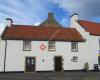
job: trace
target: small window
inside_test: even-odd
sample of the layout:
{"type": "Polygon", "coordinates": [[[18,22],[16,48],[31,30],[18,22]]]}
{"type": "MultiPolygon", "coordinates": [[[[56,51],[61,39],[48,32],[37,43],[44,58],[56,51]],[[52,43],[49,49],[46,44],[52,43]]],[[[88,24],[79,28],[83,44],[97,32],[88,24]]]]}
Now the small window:
{"type": "Polygon", "coordinates": [[[55,51],[55,42],[53,41],[49,41],[48,44],[48,51],[55,51]]]}
{"type": "Polygon", "coordinates": [[[71,51],[74,52],[78,52],[78,43],[76,42],[72,42],[71,45],[71,51]]]}
{"type": "Polygon", "coordinates": [[[23,41],[23,50],[26,51],[31,51],[31,41],[23,41]]]}
{"type": "Polygon", "coordinates": [[[70,61],[77,62],[78,61],[78,57],[77,56],[73,56],[72,60],[70,61]]]}

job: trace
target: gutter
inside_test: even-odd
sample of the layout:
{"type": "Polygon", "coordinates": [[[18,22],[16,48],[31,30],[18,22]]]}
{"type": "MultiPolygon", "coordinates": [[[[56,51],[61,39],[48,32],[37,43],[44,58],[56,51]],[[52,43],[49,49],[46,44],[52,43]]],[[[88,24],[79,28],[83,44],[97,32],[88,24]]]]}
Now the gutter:
{"type": "Polygon", "coordinates": [[[7,40],[5,40],[5,49],[4,60],[4,71],[5,73],[6,65],[6,59],[7,47],[7,40]]]}

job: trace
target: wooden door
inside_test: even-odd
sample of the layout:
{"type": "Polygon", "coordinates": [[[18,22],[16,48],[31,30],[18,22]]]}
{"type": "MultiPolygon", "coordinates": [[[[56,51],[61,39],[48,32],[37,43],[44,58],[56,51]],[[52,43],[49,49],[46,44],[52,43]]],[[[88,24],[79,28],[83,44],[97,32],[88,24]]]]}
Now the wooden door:
{"type": "Polygon", "coordinates": [[[35,72],[35,57],[26,57],[26,72],[35,72]]]}
{"type": "Polygon", "coordinates": [[[54,66],[55,64],[54,68],[55,72],[63,71],[62,70],[62,57],[61,56],[58,56],[54,57],[54,66]]]}

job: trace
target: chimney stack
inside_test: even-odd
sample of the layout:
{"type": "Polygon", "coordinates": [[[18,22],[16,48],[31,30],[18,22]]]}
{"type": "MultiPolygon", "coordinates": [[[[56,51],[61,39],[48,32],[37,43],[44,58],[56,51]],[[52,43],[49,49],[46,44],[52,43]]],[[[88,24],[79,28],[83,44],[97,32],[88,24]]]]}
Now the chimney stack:
{"type": "Polygon", "coordinates": [[[48,14],[48,19],[53,19],[54,18],[54,14],[50,12],[48,14]]]}
{"type": "Polygon", "coordinates": [[[78,14],[74,13],[71,17],[71,26],[72,26],[76,25],[74,24],[77,23],[78,19],[78,14]]]}
{"type": "Polygon", "coordinates": [[[11,18],[6,18],[6,26],[10,27],[11,26],[13,22],[11,18]]]}
{"type": "Polygon", "coordinates": [[[71,16],[71,20],[76,21],[78,21],[78,15],[79,14],[75,13],[71,16]]]}

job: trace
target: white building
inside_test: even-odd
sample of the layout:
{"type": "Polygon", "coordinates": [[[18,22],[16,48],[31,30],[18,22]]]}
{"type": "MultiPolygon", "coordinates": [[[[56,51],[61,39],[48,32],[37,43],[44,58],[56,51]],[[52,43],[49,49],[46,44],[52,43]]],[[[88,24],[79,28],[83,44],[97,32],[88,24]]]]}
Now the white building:
{"type": "Polygon", "coordinates": [[[94,64],[96,64],[100,65],[100,23],[90,22],[91,21],[80,20],[79,21],[78,16],[79,15],[75,14],[71,17],[71,26],[72,28],[76,28],[81,35],[85,37],[87,42],[88,42],[89,46],[89,54],[90,52],[89,57],[90,55],[89,60],[90,63],[89,64],[90,68],[89,66],[90,70],[92,70],[94,66],[94,64]]]}
{"type": "Polygon", "coordinates": [[[71,28],[65,28],[58,23],[54,18],[53,14],[51,13],[48,14],[48,19],[46,20],[38,26],[28,25],[15,25],[11,19],[7,19],[8,22],[6,27],[1,37],[2,39],[0,46],[0,71],[3,72],[14,72],[18,71],[27,72],[46,71],[57,71],[76,70],[83,70],[84,68],[84,64],[87,63],[89,64],[89,70],[93,70],[94,68],[94,64],[98,64],[98,59],[99,51],[98,53],[99,47],[99,43],[95,43],[97,42],[96,36],[94,37],[93,38],[91,34],[90,36],[90,32],[84,29],[80,26],[81,24],[78,19],[77,15],[73,15],[71,18],[71,28]],[[94,45],[96,44],[95,48],[93,48],[93,44],[94,45]]]}

